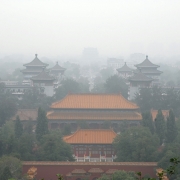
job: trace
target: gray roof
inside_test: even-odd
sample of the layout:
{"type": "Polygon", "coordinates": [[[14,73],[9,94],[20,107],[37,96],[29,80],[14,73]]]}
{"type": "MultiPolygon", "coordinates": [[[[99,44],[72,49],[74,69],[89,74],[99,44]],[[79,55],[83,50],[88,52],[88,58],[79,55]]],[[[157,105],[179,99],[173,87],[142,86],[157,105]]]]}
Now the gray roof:
{"type": "Polygon", "coordinates": [[[46,81],[50,80],[48,81],[52,80],[51,81],[55,80],[55,78],[51,76],[43,69],[43,71],[36,76],[32,77],[31,80],[33,81],[37,81],[35,80],[40,81],[46,81]]]}
{"type": "Polygon", "coordinates": [[[159,66],[160,65],[156,65],[151,62],[148,58],[148,56],[146,56],[146,58],[142,63],[134,65],[138,68],[145,67],[154,67],[158,68],[159,66]]]}
{"type": "Polygon", "coordinates": [[[118,72],[133,72],[133,69],[129,68],[126,63],[125,61],[125,63],[122,67],[117,69],[118,72]]]}
{"type": "Polygon", "coordinates": [[[54,71],[65,71],[67,69],[62,67],[58,64],[58,61],[55,66],[51,68],[50,69],[54,71]]]}
{"type": "Polygon", "coordinates": [[[39,55],[35,54],[35,56],[34,60],[33,60],[29,63],[23,65],[26,66],[40,66],[45,67],[49,65],[45,63],[43,63],[43,62],[39,60],[37,56],[39,55]]]}
{"type": "Polygon", "coordinates": [[[134,73],[134,75],[128,79],[130,80],[128,81],[144,81],[148,82],[153,81],[153,79],[149,77],[148,77],[140,71],[141,72],[134,73]]]}

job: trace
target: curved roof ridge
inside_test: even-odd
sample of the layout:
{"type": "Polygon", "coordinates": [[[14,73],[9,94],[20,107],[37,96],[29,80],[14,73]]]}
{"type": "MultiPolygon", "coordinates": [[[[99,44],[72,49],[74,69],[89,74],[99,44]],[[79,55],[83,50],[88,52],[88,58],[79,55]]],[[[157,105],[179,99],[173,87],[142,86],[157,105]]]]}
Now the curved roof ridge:
{"type": "Polygon", "coordinates": [[[133,69],[128,66],[126,62],[125,63],[122,67],[121,67],[117,69],[118,73],[120,70],[121,72],[128,71],[133,71],[133,69]]]}
{"type": "Polygon", "coordinates": [[[146,59],[142,62],[138,64],[135,65],[135,67],[161,67],[158,65],[154,64],[149,60],[147,55],[146,54],[146,59]]]}
{"type": "Polygon", "coordinates": [[[30,62],[23,65],[24,66],[44,66],[42,67],[47,66],[49,65],[46,63],[44,63],[40,60],[39,59],[37,56],[39,55],[37,54],[35,54],[35,58],[30,62]]]}

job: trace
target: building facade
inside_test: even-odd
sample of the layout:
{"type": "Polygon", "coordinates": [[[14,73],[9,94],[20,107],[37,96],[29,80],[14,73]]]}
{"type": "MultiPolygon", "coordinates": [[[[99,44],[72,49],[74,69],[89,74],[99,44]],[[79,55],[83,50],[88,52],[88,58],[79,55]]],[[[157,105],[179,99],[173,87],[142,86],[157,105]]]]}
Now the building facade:
{"type": "Polygon", "coordinates": [[[71,135],[67,136],[63,138],[65,142],[71,145],[73,151],[74,157],[77,162],[112,162],[116,158],[116,154],[112,144],[114,140],[117,135],[112,129],[80,129],[71,135]]]}
{"type": "Polygon", "coordinates": [[[65,180],[81,180],[86,179],[91,180],[95,180],[102,176],[104,174],[108,176],[112,177],[114,172],[120,170],[128,171],[141,172],[143,177],[146,175],[150,176],[155,178],[156,176],[157,163],[155,162],[95,162],[97,163],[91,162],[50,162],[36,161],[34,162],[28,161],[22,163],[23,169],[22,168],[22,172],[25,176],[29,170],[30,169],[37,169],[34,174],[36,179],[40,179],[44,178],[50,180],[58,179],[57,178],[56,174],[61,174],[65,180]]]}
{"type": "Polygon", "coordinates": [[[63,128],[67,124],[71,125],[71,126],[75,132],[78,128],[78,123],[86,122],[89,126],[89,128],[94,129],[98,129],[102,128],[103,123],[109,122],[111,123],[111,127],[115,128],[125,121],[130,125],[137,125],[141,122],[142,118],[141,114],[139,112],[139,107],[135,104],[131,102],[126,99],[120,94],[68,94],[65,98],[60,101],[54,103],[50,106],[51,110],[47,113],[47,117],[49,121],[49,128],[52,129],[59,128],[63,128]]]}
{"type": "Polygon", "coordinates": [[[32,86],[35,86],[39,88],[40,92],[48,96],[53,96],[54,94],[54,82],[55,78],[49,75],[45,70],[44,68],[37,76],[33,76],[31,79],[32,83],[32,86]]]}

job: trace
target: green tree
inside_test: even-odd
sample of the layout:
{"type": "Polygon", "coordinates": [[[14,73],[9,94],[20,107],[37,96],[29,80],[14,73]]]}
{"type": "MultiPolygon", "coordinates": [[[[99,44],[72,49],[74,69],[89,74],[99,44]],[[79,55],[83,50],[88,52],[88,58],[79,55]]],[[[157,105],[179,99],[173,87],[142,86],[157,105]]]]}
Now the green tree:
{"type": "Polygon", "coordinates": [[[4,125],[6,121],[14,115],[15,115],[16,111],[17,111],[17,107],[15,99],[11,97],[7,97],[4,95],[2,96],[0,96],[0,126],[4,125]]]}
{"type": "Polygon", "coordinates": [[[147,112],[142,113],[142,124],[144,127],[148,127],[153,135],[154,131],[154,125],[151,112],[149,111],[147,112]]]}
{"type": "Polygon", "coordinates": [[[134,127],[128,129],[123,133],[119,135],[115,138],[114,145],[115,148],[117,153],[117,161],[138,162],[138,161],[143,162],[143,161],[146,162],[156,161],[158,153],[157,150],[159,146],[159,140],[157,136],[156,135],[152,135],[149,129],[144,127],[134,127]]]}
{"type": "Polygon", "coordinates": [[[13,177],[12,176],[12,175],[10,170],[8,166],[6,166],[3,171],[3,172],[1,176],[1,180],[7,180],[13,177]]]}
{"type": "Polygon", "coordinates": [[[169,117],[168,115],[166,126],[167,126],[166,130],[167,128],[166,133],[166,141],[169,143],[173,142],[176,138],[178,134],[178,133],[175,121],[175,116],[172,109],[169,111],[169,117]]]}
{"type": "Polygon", "coordinates": [[[55,98],[57,100],[59,100],[63,98],[69,93],[79,93],[80,91],[80,87],[78,82],[72,79],[65,79],[67,80],[63,80],[61,84],[61,86],[56,89],[55,98]]]}
{"type": "Polygon", "coordinates": [[[135,101],[140,108],[141,110],[141,112],[146,112],[151,110],[152,108],[152,93],[150,88],[141,88],[139,93],[137,93],[135,97],[135,101]]]}
{"type": "Polygon", "coordinates": [[[37,124],[36,127],[36,137],[39,141],[42,137],[42,136],[48,133],[48,122],[45,111],[40,108],[38,110],[37,124]]]}
{"type": "Polygon", "coordinates": [[[39,154],[37,158],[40,158],[37,160],[50,161],[73,161],[74,159],[72,155],[71,147],[70,145],[65,143],[62,139],[62,137],[60,133],[56,131],[55,132],[51,132],[51,133],[44,136],[43,137],[40,146],[39,154]]]}
{"type": "Polygon", "coordinates": [[[105,174],[102,175],[102,176],[97,179],[98,180],[110,180],[110,177],[105,174]]]}
{"type": "Polygon", "coordinates": [[[10,171],[13,178],[18,179],[21,177],[22,169],[22,164],[20,160],[14,157],[10,156],[4,156],[0,158],[0,174],[3,174],[3,172],[6,166],[7,167],[8,167],[10,171]]]}
{"type": "Polygon", "coordinates": [[[16,117],[15,126],[15,136],[16,138],[20,138],[23,132],[23,126],[20,120],[19,116],[16,117]]]}
{"type": "Polygon", "coordinates": [[[165,138],[165,122],[164,117],[161,110],[158,110],[158,112],[155,119],[155,131],[158,136],[160,140],[160,144],[162,144],[165,138]]]}
{"type": "Polygon", "coordinates": [[[121,171],[115,171],[117,172],[113,173],[112,178],[114,180],[136,180],[136,174],[133,172],[129,171],[129,172],[123,170],[121,171]]]}
{"type": "Polygon", "coordinates": [[[124,79],[121,78],[116,75],[110,77],[106,80],[105,87],[105,92],[108,93],[121,93],[126,99],[128,95],[128,87],[125,82],[124,79]]]}

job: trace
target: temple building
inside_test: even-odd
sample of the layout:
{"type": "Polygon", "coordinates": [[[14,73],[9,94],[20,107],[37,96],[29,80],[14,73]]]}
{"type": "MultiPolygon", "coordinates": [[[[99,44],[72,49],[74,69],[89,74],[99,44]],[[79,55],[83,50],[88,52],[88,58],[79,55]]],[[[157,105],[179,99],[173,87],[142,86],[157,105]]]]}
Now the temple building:
{"type": "Polygon", "coordinates": [[[148,58],[148,56],[146,56],[146,58],[142,63],[138,64],[135,65],[135,68],[136,66],[139,71],[140,69],[142,73],[149,77],[153,79],[153,84],[157,84],[157,86],[160,82],[159,83],[160,78],[160,74],[163,72],[156,69],[160,67],[161,66],[153,64],[148,58]]]}
{"type": "Polygon", "coordinates": [[[116,128],[123,122],[126,121],[130,125],[137,125],[141,122],[142,118],[141,114],[139,112],[139,107],[135,104],[131,102],[126,99],[120,94],[68,94],[66,97],[59,101],[54,103],[50,106],[51,110],[47,113],[47,117],[49,121],[49,128],[52,129],[59,128],[63,128],[65,124],[69,124],[75,132],[78,128],[78,124],[86,122],[89,126],[89,128],[94,129],[98,129],[102,128],[104,123],[109,122],[111,123],[111,127],[116,128]]]}
{"type": "Polygon", "coordinates": [[[145,88],[150,87],[153,80],[152,78],[147,76],[139,70],[139,72],[135,72],[133,76],[128,79],[129,83],[130,81],[129,90],[129,95],[128,99],[131,100],[133,100],[135,97],[138,92],[139,94],[139,92],[141,88],[145,88]]]}
{"type": "Polygon", "coordinates": [[[111,129],[79,129],[73,134],[63,137],[64,141],[72,146],[72,148],[75,160],[78,162],[113,162],[113,161],[116,157],[116,155],[114,149],[112,145],[114,138],[118,135],[111,129]]]}
{"type": "Polygon", "coordinates": [[[37,54],[35,54],[35,58],[29,63],[22,65],[26,67],[26,69],[20,71],[22,72],[24,76],[24,80],[23,83],[26,84],[30,84],[30,80],[33,76],[37,76],[38,74],[42,72],[42,69],[47,67],[49,65],[45,63],[44,63],[38,59],[37,54]]]}
{"type": "Polygon", "coordinates": [[[52,75],[55,79],[54,84],[55,88],[58,88],[62,79],[63,79],[63,76],[66,69],[62,67],[58,64],[58,61],[55,66],[51,68],[50,69],[50,75],[52,75]]]}
{"type": "Polygon", "coordinates": [[[39,88],[40,92],[47,95],[48,96],[53,96],[54,94],[54,82],[55,78],[49,75],[45,70],[44,68],[37,76],[33,76],[31,79],[32,83],[32,86],[35,86],[39,88]]]}
{"type": "Polygon", "coordinates": [[[132,76],[133,74],[133,68],[132,70],[129,66],[128,68],[126,61],[122,67],[117,69],[118,73],[119,76],[125,79],[127,79],[127,78],[132,76]]]}

